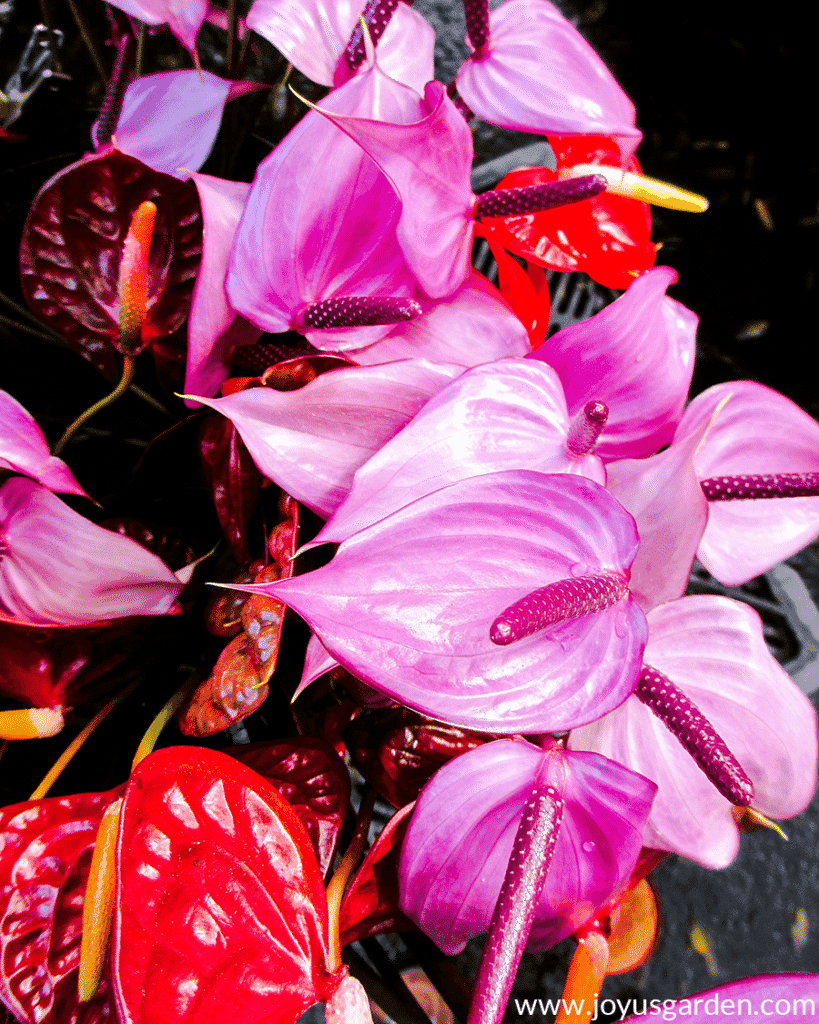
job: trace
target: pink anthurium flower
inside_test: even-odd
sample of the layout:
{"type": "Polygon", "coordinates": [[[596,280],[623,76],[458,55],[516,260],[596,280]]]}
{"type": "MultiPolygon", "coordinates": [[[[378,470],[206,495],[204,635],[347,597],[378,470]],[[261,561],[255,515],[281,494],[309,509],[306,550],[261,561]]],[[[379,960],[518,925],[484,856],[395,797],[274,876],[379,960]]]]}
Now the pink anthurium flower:
{"type": "MultiPolygon", "coordinates": [[[[459,94],[474,113],[493,124],[513,130],[550,134],[601,134],[617,138],[623,163],[632,155],[642,136],[635,126],[636,116],[634,107],[599,56],[549,0],[507,0],[490,13],[483,40],[472,35],[473,54],[460,68],[456,81],[459,94]]],[[[465,6],[469,26],[471,8],[486,8],[486,0],[470,0],[465,6]]]]}
{"type": "Polygon", "coordinates": [[[156,556],[131,539],[91,523],[63,503],[47,489],[23,477],[14,477],[0,487],[0,610],[28,623],[64,625],[81,624],[128,616],[159,615],[170,612],[183,586],[173,572],[156,556]]]}
{"type": "Polygon", "coordinates": [[[375,453],[356,473],[350,494],[312,543],[339,542],[417,499],[456,481],[504,470],[530,469],[545,473],[574,473],[605,484],[605,471],[599,458],[588,446],[572,446],[572,439],[587,426],[583,414],[575,424],[568,414],[557,374],[544,364],[514,359],[505,359],[471,369],[453,381],[420,410],[409,424],[375,453]]]}
{"type": "Polygon", "coordinates": [[[351,673],[405,704],[439,720],[477,730],[509,733],[559,731],[599,717],[604,708],[617,707],[635,686],[645,635],[645,619],[627,589],[628,570],[637,549],[635,524],[602,487],[583,477],[511,471],[467,479],[429,494],[346,540],[328,565],[310,574],[253,588],[273,595],[302,614],[328,651],[351,673]]]}
{"type": "Polygon", "coordinates": [[[678,280],[675,270],[660,266],[643,274],[614,302],[590,318],[559,331],[528,357],[551,365],[562,381],[570,414],[574,415],[590,400],[605,401],[611,413],[595,450],[605,460],[648,457],[670,442],[681,417],[693,373],[697,316],[664,292],[678,280]]]}
{"type": "MultiPolygon", "coordinates": [[[[487,930],[510,856],[514,834],[543,755],[532,743],[516,740],[497,740],[476,748],[446,763],[425,787],[417,802],[402,849],[399,871],[401,909],[448,954],[460,953],[469,939],[487,930]]],[[[644,828],[657,787],[643,777],[603,757],[555,749],[548,752],[548,780],[566,803],[544,887],[538,899],[527,949],[543,951],[574,932],[625,885],[640,853],[644,828]]]]}
{"type": "MultiPolygon", "coordinates": [[[[677,999],[643,1001],[644,1014],[626,1018],[625,1024],[653,1024],[659,1019],[669,1019],[670,1013],[680,1018],[700,1014],[699,1006],[703,1007],[703,1017],[720,1024],[759,1024],[760,1017],[780,1023],[786,1021],[796,1024],[813,1024],[819,1002],[819,974],[777,974],[758,976],[737,981],[703,992],[677,999]]],[[[635,1009],[640,1001],[635,999],[635,1009]]]]}
{"type": "MultiPolygon", "coordinates": [[[[345,59],[345,49],[362,12],[362,2],[317,0],[254,0],[247,18],[248,26],[273,44],[300,72],[313,81],[326,86],[340,86],[354,73],[345,59]]],[[[434,78],[433,54],[434,50],[434,30],[422,16],[403,3],[399,2],[378,42],[377,57],[381,69],[392,78],[421,92],[427,82],[434,78]]]]}
{"type": "MultiPolygon", "coordinates": [[[[386,335],[389,325],[418,315],[421,309],[411,300],[417,284],[406,263],[395,234],[401,205],[383,174],[352,141],[315,111],[310,111],[258,168],[236,235],[227,278],[228,296],[235,309],[265,331],[298,330],[317,346],[333,350],[361,348],[386,335]]],[[[420,100],[411,89],[393,82],[375,66],[333,92],[324,103],[336,114],[403,120],[415,118],[420,100]]]]}
{"type": "Polygon", "coordinates": [[[700,430],[724,402],[696,456],[696,472],[708,501],[708,523],[697,553],[702,564],[725,585],[741,585],[795,553],[819,534],[819,424],[782,394],[755,382],[741,381],[717,385],[697,397],[687,408],[673,439],[675,444],[700,430]]]}
{"type": "Polygon", "coordinates": [[[204,164],[213,146],[221,124],[225,102],[264,86],[249,82],[233,82],[201,70],[179,70],[143,76],[131,83],[125,92],[119,118],[113,133],[112,144],[122,152],[134,157],[156,170],[184,180],[204,164]]]}
{"type": "MultiPolygon", "coordinates": [[[[643,661],[667,677],[705,716],[753,784],[752,807],[772,818],[791,818],[808,805],[816,785],[816,714],[810,702],[775,661],[765,643],[758,614],[747,606],[723,597],[690,596],[657,607],[648,613],[649,637],[643,661]]],[[[570,749],[598,751],[654,781],[659,786],[645,838],[645,845],[675,852],[713,869],[726,866],[736,857],[740,836],[728,800],[718,791],[671,731],[634,695],[619,708],[599,720],[571,732],[570,749]]]]}
{"type": "Polygon", "coordinates": [[[282,392],[266,388],[252,388],[217,400],[195,399],[225,415],[233,423],[261,472],[323,517],[329,517],[347,496],[356,470],[407,423],[429,399],[461,372],[462,367],[429,363],[424,360],[405,360],[379,366],[342,368],[321,375],[299,390],[282,392]]]}
{"type": "Polygon", "coordinates": [[[227,297],[225,282],[230,248],[250,186],[245,183],[229,181],[202,174],[191,174],[199,195],[203,220],[203,238],[202,259],[194,290],[188,329],[187,365],[185,381],[185,392],[214,396],[229,375],[231,358],[236,348],[255,343],[263,333],[233,309],[227,297]]]}
{"type": "Polygon", "coordinates": [[[192,54],[196,54],[196,37],[200,28],[208,13],[208,0],[112,0],[112,5],[149,26],[167,24],[173,33],[192,54]]]}
{"type": "Polygon", "coordinates": [[[86,496],[85,492],[63,460],[51,456],[47,441],[32,415],[8,393],[0,390],[0,470],[5,469],[31,477],[50,490],[86,496]]]}
{"type": "Polygon", "coordinates": [[[450,296],[440,300],[420,299],[419,304],[423,312],[417,319],[394,326],[385,337],[364,349],[347,352],[348,357],[362,366],[408,358],[424,358],[436,362],[456,364],[469,368],[507,356],[524,356],[531,351],[524,326],[494,286],[479,273],[473,272],[462,286],[450,296]]]}

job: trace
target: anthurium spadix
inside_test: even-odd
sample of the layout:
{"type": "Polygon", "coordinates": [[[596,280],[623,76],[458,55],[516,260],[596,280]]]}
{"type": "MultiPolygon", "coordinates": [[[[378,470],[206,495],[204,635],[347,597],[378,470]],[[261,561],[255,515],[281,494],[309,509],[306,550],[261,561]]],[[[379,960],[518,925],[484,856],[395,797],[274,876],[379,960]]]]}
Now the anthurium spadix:
{"type": "Polygon", "coordinates": [[[536,908],[527,948],[534,951],[547,949],[579,928],[626,884],[640,852],[645,825],[657,787],[645,778],[605,758],[555,748],[545,753],[525,740],[497,740],[473,749],[449,762],[435,774],[418,799],[402,849],[399,872],[401,909],[448,954],[458,953],[471,938],[487,930],[506,870],[517,825],[544,755],[548,760],[547,779],[565,804],[551,862],[536,908]]]}
{"type": "Polygon", "coordinates": [[[339,542],[423,496],[459,480],[510,469],[531,469],[543,473],[574,473],[605,484],[605,471],[591,444],[584,450],[571,450],[571,439],[587,425],[582,410],[576,423],[569,417],[558,375],[545,364],[519,359],[504,359],[468,370],[431,399],[404,429],[384,445],[356,472],[350,494],[313,542],[339,542]]]}
{"type": "Polygon", "coordinates": [[[231,420],[261,472],[296,498],[327,519],[348,495],[355,471],[410,420],[429,399],[462,372],[462,367],[410,359],[369,367],[346,367],[322,374],[297,391],[280,392],[269,388],[253,388],[218,399],[196,399],[231,420]]]}
{"type": "Polygon", "coordinates": [[[609,409],[608,421],[594,451],[605,460],[648,457],[670,442],[682,415],[693,371],[698,316],[664,293],[679,277],[670,267],[657,267],[642,274],[617,300],[587,320],[558,331],[528,358],[545,362],[554,368],[562,381],[570,414],[574,415],[590,400],[604,401],[609,409]]]}
{"type": "MultiPolygon", "coordinates": [[[[278,332],[293,329],[305,334],[312,343],[326,350],[362,348],[388,333],[390,324],[417,316],[421,309],[411,300],[417,285],[398,244],[396,229],[401,211],[400,202],[384,175],[356,144],[318,113],[311,110],[257,169],[236,234],[227,277],[227,293],[234,308],[265,331],[278,332]]],[[[324,102],[333,113],[402,121],[418,119],[419,98],[411,89],[391,81],[375,65],[329,95],[324,102]]]]}
{"type": "Polygon", "coordinates": [[[714,577],[727,585],[739,585],[764,572],[802,548],[819,534],[819,426],[813,418],[780,393],[752,381],[738,381],[711,387],[688,406],[675,434],[674,445],[695,433],[720,409],[696,456],[696,471],[708,503],[708,524],[696,555],[714,577]]]}
{"type": "MultiPolygon", "coordinates": [[[[548,0],[507,0],[489,14],[487,39],[472,40],[474,51],[458,72],[456,81],[459,94],[473,112],[489,122],[508,129],[548,134],[608,135],[617,138],[623,163],[632,155],[643,134],[635,126],[636,116],[634,107],[601,59],[582,36],[548,0]]],[[[468,0],[464,7],[487,7],[487,0],[468,0]]]]}
{"type": "Polygon", "coordinates": [[[47,441],[33,417],[24,407],[5,391],[0,391],[0,470],[5,469],[31,477],[50,490],[63,493],[71,493],[84,496],[85,492],[68,467],[62,460],[51,456],[47,441]]]}
{"type": "Polygon", "coordinates": [[[478,730],[509,733],[559,731],[590,720],[621,703],[636,683],[645,635],[645,618],[627,590],[628,570],[639,543],[633,521],[598,483],[568,474],[551,475],[519,470],[469,478],[425,496],[346,540],[328,565],[314,572],[262,588],[299,612],[334,658],[357,677],[432,718],[478,730]],[[548,612],[558,615],[548,625],[548,612]]]}
{"type": "MultiPolygon", "coordinates": [[[[272,43],[300,72],[313,81],[329,87],[342,85],[355,71],[347,55],[348,44],[363,12],[364,4],[359,0],[332,2],[324,0],[254,0],[247,18],[247,26],[272,43]]],[[[379,65],[388,76],[420,92],[433,77],[434,30],[424,18],[404,3],[398,2],[381,36],[376,30],[372,33],[379,65]]]]}
{"type": "Polygon", "coordinates": [[[24,477],[13,477],[0,487],[0,610],[33,624],[82,624],[119,617],[168,614],[183,586],[175,575],[159,558],[129,538],[97,526],[76,513],[44,487],[24,477]]]}
{"type": "MultiPolygon", "coordinates": [[[[803,811],[816,787],[816,715],[810,702],[772,657],[765,643],[758,614],[747,606],[724,597],[690,596],[657,607],[648,613],[649,637],[643,661],[666,677],[683,693],[680,706],[689,700],[708,721],[752,784],[751,807],[772,818],[789,818],[803,811]]],[[[645,838],[645,845],[675,852],[713,869],[726,866],[737,854],[740,836],[729,803],[662,721],[635,695],[616,710],[598,721],[572,731],[568,742],[571,749],[597,751],[657,782],[658,789],[645,838]]]]}

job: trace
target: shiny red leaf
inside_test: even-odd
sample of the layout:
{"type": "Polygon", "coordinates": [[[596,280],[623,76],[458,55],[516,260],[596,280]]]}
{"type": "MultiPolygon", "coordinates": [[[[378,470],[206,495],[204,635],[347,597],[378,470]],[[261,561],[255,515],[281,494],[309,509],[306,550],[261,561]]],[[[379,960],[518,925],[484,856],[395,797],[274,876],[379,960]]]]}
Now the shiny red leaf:
{"type": "MultiPolygon", "coordinates": [[[[123,243],[136,208],[147,199],[155,202],[158,211],[149,257],[147,310],[141,338],[146,345],[155,342],[159,346],[182,326],[189,313],[194,281],[201,256],[202,223],[195,187],[149,168],[136,159],[115,150],[105,154],[88,156],[64,169],[46,183],[36,197],[25,223],[20,252],[22,290],[31,309],[110,379],[119,377],[119,360],[114,347],[119,338],[119,272],[123,243]]],[[[163,348],[161,362],[168,361],[163,348]]]]}
{"type": "MultiPolygon", "coordinates": [[[[657,251],[651,240],[651,219],[649,207],[642,202],[605,192],[592,199],[548,211],[502,219],[494,218],[485,222],[495,240],[507,250],[545,267],[561,271],[583,271],[605,287],[625,290],[634,278],[654,265],[657,251]]],[[[511,188],[556,181],[560,169],[581,164],[601,164],[620,166],[619,153],[612,140],[601,136],[550,136],[558,161],[558,171],[541,168],[520,168],[507,175],[499,184],[498,188],[511,188]]],[[[632,158],[625,169],[640,173],[639,163],[632,158]]]]}
{"type": "MultiPolygon", "coordinates": [[[[219,589],[209,601],[204,614],[206,627],[213,636],[232,637],[242,631],[241,612],[248,599],[246,591],[219,589]]],[[[250,568],[242,570],[231,578],[221,580],[225,583],[251,584],[264,563],[257,560],[250,564],[250,568]]]]}
{"type": "Polygon", "coordinates": [[[381,933],[414,930],[417,926],[398,909],[399,890],[398,867],[401,848],[415,803],[400,809],[389,821],[370,850],[344,895],[339,916],[340,937],[342,946],[369,936],[381,933]]]}
{"type": "Polygon", "coordinates": [[[329,998],[342,979],[326,970],[328,913],[322,880],[308,836],[296,813],[267,781],[234,759],[206,749],[170,747],[150,755],[134,770],[124,799],[117,856],[117,888],[112,961],[120,1024],[208,1024],[232,1019],[247,1024],[293,1024],[310,1004],[329,998]]]}
{"type": "Polygon", "coordinates": [[[217,514],[224,534],[234,558],[242,565],[251,561],[247,533],[248,522],[255,508],[262,478],[241,438],[230,420],[220,416],[204,419],[200,432],[200,450],[202,462],[211,486],[217,514]]]}
{"type": "Polygon", "coordinates": [[[327,876],[333,863],[350,796],[350,777],[344,762],[328,744],[314,736],[271,743],[260,743],[228,748],[224,752],[240,761],[268,780],[297,813],[311,840],[323,876],[327,876]]]}
{"type": "Polygon", "coordinates": [[[92,793],[20,803],[0,810],[0,946],[0,998],[16,1017],[27,1024],[117,1024],[109,971],[105,972],[98,992],[88,1004],[79,1005],[77,989],[84,896],[97,828],[107,805],[121,794],[124,786],[106,793],[92,793]]]}
{"type": "Polygon", "coordinates": [[[345,734],[351,757],[363,775],[383,798],[398,808],[415,800],[423,787],[441,766],[453,758],[486,742],[489,736],[435,721],[404,707],[398,706],[384,710],[365,712],[350,725],[345,734]]]}
{"type": "Polygon", "coordinates": [[[491,230],[478,221],[475,225],[475,234],[484,238],[489,246],[498,268],[499,291],[527,331],[532,349],[538,348],[543,342],[549,325],[550,311],[550,298],[548,286],[543,269],[535,264],[530,264],[527,272],[505,250],[495,239],[491,230]]]}

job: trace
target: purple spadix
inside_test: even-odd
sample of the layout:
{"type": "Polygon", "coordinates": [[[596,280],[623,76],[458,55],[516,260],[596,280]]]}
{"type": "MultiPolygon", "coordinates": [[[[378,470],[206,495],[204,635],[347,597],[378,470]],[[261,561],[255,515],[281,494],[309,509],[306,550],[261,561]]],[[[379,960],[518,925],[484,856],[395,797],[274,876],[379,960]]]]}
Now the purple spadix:
{"type": "Polygon", "coordinates": [[[743,500],[819,496],[819,472],[793,472],[777,474],[745,474],[733,476],[718,476],[705,479],[699,483],[708,501],[720,502],[743,500]]]}
{"type": "Polygon", "coordinates": [[[343,296],[323,300],[304,307],[297,320],[296,328],[318,329],[371,326],[400,323],[411,320],[421,315],[422,311],[417,302],[406,298],[373,296],[343,296]]]}
{"type": "Polygon", "coordinates": [[[608,419],[609,411],[608,407],[603,401],[593,400],[586,403],[581,411],[575,415],[570,425],[566,443],[566,447],[571,455],[579,457],[589,454],[594,448],[600,435],[605,428],[608,419]]]}
{"type": "Polygon", "coordinates": [[[606,190],[606,179],[601,175],[593,174],[565,180],[515,188],[489,191],[478,196],[474,215],[476,219],[513,216],[539,212],[554,208],[579,202],[598,195],[606,190]]]}
{"type": "Polygon", "coordinates": [[[363,64],[366,54],[364,36],[361,20],[365,23],[371,39],[373,47],[377,45],[387,27],[398,4],[398,0],[368,0],[352,32],[344,52],[344,58],[348,68],[354,72],[363,64]]]}

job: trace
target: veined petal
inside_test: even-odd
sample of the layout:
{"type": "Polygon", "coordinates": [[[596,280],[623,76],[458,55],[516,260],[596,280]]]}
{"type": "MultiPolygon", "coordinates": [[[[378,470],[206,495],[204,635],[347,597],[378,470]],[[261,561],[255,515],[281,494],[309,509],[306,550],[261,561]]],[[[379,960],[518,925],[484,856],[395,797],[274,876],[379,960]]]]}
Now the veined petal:
{"type": "Polygon", "coordinates": [[[98,526],[78,515],[49,491],[26,478],[13,477],[0,488],[0,608],[22,620],[38,624],[82,624],[119,617],[164,614],[170,611],[182,587],[173,572],[156,556],[131,539],[98,526]]]}
{"type": "MultiPolygon", "coordinates": [[[[786,397],[769,388],[751,381],[735,381],[707,389],[688,406],[675,435],[675,441],[696,431],[726,397],[730,396],[697,454],[696,471],[700,480],[714,477],[761,473],[814,472],[819,470],[819,424],[786,397]]],[[[802,548],[819,534],[819,496],[709,503],[709,521],[697,555],[711,574],[728,586],[739,585],[764,572],[802,548]]]]}
{"type": "Polygon", "coordinates": [[[8,393],[0,390],[0,469],[7,469],[33,478],[50,490],[87,496],[69,468],[62,460],[51,456],[48,444],[42,432],[31,414],[8,393]]]}
{"type": "Polygon", "coordinates": [[[607,424],[595,450],[605,461],[624,458],[642,458],[653,454],[670,441],[682,414],[693,371],[697,317],[682,304],[664,295],[667,287],[677,281],[676,271],[665,266],[646,271],[613,303],[585,321],[562,329],[528,357],[554,366],[563,383],[570,414],[574,415],[588,400],[603,400],[611,410],[607,424]]]}
{"type": "Polygon", "coordinates": [[[643,134],[635,126],[636,116],[634,107],[602,60],[582,36],[548,0],[508,0],[490,13],[490,39],[484,51],[474,55],[462,65],[456,80],[459,93],[470,108],[483,119],[507,129],[545,134],[603,134],[617,138],[623,163],[632,155],[643,134]]]}
{"type": "Polygon", "coordinates": [[[415,500],[456,481],[505,470],[530,469],[545,473],[575,473],[605,484],[605,470],[596,454],[574,457],[567,451],[566,440],[570,422],[558,376],[547,366],[526,361],[508,359],[477,367],[461,375],[423,407],[410,423],[356,472],[349,496],[318,535],[314,543],[339,542],[415,500]]]}
{"type": "Polygon", "coordinates": [[[461,367],[431,364],[423,360],[408,360],[372,367],[351,367],[324,373],[297,391],[281,392],[268,388],[253,388],[217,400],[199,400],[232,420],[260,471],[325,518],[331,515],[348,494],[355,470],[399,431],[432,396],[462,371],[461,367]]]}
{"type": "MultiPolygon", "coordinates": [[[[748,606],[721,596],[690,596],[657,607],[649,613],[649,639],[643,660],[665,674],[689,697],[717,731],[755,785],[754,807],[772,818],[787,818],[804,811],[816,787],[816,714],[812,706],[767,650],[758,614],[748,606]]],[[[612,758],[656,782],[659,788],[644,844],[678,853],[713,869],[731,863],[739,847],[739,834],[727,800],[719,794],[672,733],[634,696],[609,715],[570,734],[570,748],[592,750],[612,758]]]]}
{"type": "Polygon", "coordinates": [[[592,719],[621,703],[636,685],[645,634],[644,616],[629,595],[600,611],[560,623],[501,648],[488,635],[494,619],[517,600],[553,581],[606,570],[626,575],[638,545],[635,524],[602,487],[582,477],[511,471],[471,478],[432,493],[345,540],[329,565],[309,574],[265,586],[264,590],[300,612],[331,654],[350,672],[405,704],[439,720],[479,730],[509,733],[559,731],[592,719]]]}
{"type": "MultiPolygon", "coordinates": [[[[440,769],[420,794],[403,846],[399,870],[402,909],[449,955],[459,952],[469,939],[487,930],[500,890],[518,823],[543,755],[535,745],[515,740],[496,740],[463,754],[440,769]]],[[[649,781],[602,757],[554,750],[555,786],[567,801],[549,872],[536,911],[528,948],[541,951],[571,934],[625,884],[640,852],[643,831],[656,787],[649,781]]]]}
{"type": "Polygon", "coordinates": [[[454,363],[468,368],[509,356],[524,356],[531,351],[525,328],[495,287],[480,274],[474,270],[463,286],[450,296],[439,300],[422,300],[423,316],[397,326],[386,336],[368,348],[347,353],[358,365],[371,365],[404,358],[425,358],[435,362],[454,363]]]}

